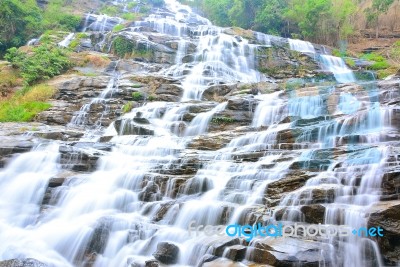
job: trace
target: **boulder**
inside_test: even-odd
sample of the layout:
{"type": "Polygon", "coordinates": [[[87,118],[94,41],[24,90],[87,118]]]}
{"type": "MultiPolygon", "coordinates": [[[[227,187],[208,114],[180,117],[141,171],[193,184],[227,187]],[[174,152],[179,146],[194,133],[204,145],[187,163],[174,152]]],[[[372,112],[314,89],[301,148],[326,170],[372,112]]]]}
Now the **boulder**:
{"type": "Polygon", "coordinates": [[[114,126],[116,131],[121,135],[154,135],[154,128],[149,125],[138,124],[134,122],[134,120],[130,121],[132,120],[125,121],[124,125],[123,123],[123,119],[119,119],[115,121],[114,126]]]}
{"type": "Polygon", "coordinates": [[[377,242],[386,265],[397,265],[400,260],[400,242],[399,244],[400,236],[400,200],[395,200],[393,201],[381,202],[372,207],[372,210],[368,219],[368,227],[381,227],[383,230],[383,237],[371,237],[377,242]]]}
{"type": "Polygon", "coordinates": [[[330,253],[332,253],[332,249],[329,244],[308,240],[302,240],[289,237],[284,238],[268,239],[256,241],[253,248],[248,248],[252,250],[251,258],[254,262],[262,264],[269,264],[273,266],[286,267],[294,266],[313,267],[318,267],[323,262],[326,266],[330,266],[330,253]]]}
{"type": "Polygon", "coordinates": [[[242,245],[236,245],[229,247],[227,252],[224,256],[227,258],[232,260],[233,261],[241,261],[245,258],[246,254],[246,247],[242,245]]]}
{"type": "Polygon", "coordinates": [[[49,266],[35,259],[29,258],[25,259],[14,259],[2,261],[0,261],[0,267],[47,267],[49,266]]]}
{"type": "Polygon", "coordinates": [[[153,254],[154,257],[160,262],[164,264],[174,264],[177,262],[179,253],[179,247],[174,244],[167,242],[161,242],[157,244],[157,249],[153,254]]]}

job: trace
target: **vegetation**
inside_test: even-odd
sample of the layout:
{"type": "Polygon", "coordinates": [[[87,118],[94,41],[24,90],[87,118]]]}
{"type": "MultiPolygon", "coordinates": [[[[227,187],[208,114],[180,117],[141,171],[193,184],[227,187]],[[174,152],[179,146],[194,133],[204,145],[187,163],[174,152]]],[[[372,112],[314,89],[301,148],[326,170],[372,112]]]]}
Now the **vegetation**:
{"type": "Polygon", "coordinates": [[[236,26],[248,29],[256,30],[272,34],[277,34],[286,37],[305,39],[318,43],[333,45],[339,45],[341,41],[346,40],[355,33],[357,22],[356,16],[365,16],[369,24],[373,24],[378,22],[377,18],[382,14],[386,13],[395,0],[371,0],[372,4],[371,8],[364,10],[360,9],[360,1],[356,0],[243,0],[181,0],[182,3],[188,4],[202,11],[210,20],[219,25],[224,26],[236,26]]]}
{"type": "Polygon", "coordinates": [[[0,56],[4,55],[5,51],[9,48],[14,47],[18,47],[26,44],[29,39],[36,38],[42,33],[47,30],[52,30],[75,31],[80,24],[81,20],[80,16],[72,15],[71,7],[68,4],[69,0],[53,0],[49,2],[44,10],[39,8],[35,0],[2,0],[0,3],[0,56]]]}
{"type": "Polygon", "coordinates": [[[66,52],[60,48],[47,45],[42,45],[32,49],[31,53],[23,52],[14,47],[9,49],[5,57],[9,61],[13,64],[14,67],[19,69],[25,85],[31,85],[41,80],[44,80],[60,74],[67,70],[71,65],[71,63],[67,56],[66,52]]]}
{"type": "Polygon", "coordinates": [[[211,122],[215,124],[228,124],[236,122],[234,118],[226,117],[216,117],[212,118],[211,122]]]}
{"type": "Polygon", "coordinates": [[[132,110],[134,105],[133,106],[133,102],[129,101],[131,102],[128,102],[125,104],[124,105],[122,108],[123,113],[127,113],[131,111],[132,110]]]}
{"type": "Polygon", "coordinates": [[[114,32],[118,32],[124,29],[125,28],[124,25],[120,24],[119,24],[115,26],[114,27],[112,31],[114,32]]]}
{"type": "Polygon", "coordinates": [[[147,99],[147,100],[151,102],[156,100],[156,96],[154,95],[149,95],[147,99]]]}
{"type": "Polygon", "coordinates": [[[0,3],[0,55],[4,53],[10,47],[23,45],[30,39],[36,36],[41,32],[42,28],[41,21],[42,23],[42,13],[37,5],[35,0],[2,0],[0,3]]]}
{"type": "Polygon", "coordinates": [[[9,122],[14,121],[19,122],[23,122],[32,120],[38,113],[43,111],[51,107],[51,104],[45,102],[53,96],[55,92],[54,88],[50,86],[42,84],[32,87],[27,87],[22,90],[9,99],[5,99],[0,101],[0,122],[9,122]]]}
{"type": "Polygon", "coordinates": [[[132,54],[134,50],[135,47],[134,46],[130,41],[120,36],[118,36],[113,42],[113,47],[114,53],[118,55],[120,57],[124,57],[129,54],[132,54]]]}
{"type": "Polygon", "coordinates": [[[139,101],[143,99],[144,97],[142,93],[140,92],[133,92],[132,95],[133,100],[135,101],[139,101]]]}

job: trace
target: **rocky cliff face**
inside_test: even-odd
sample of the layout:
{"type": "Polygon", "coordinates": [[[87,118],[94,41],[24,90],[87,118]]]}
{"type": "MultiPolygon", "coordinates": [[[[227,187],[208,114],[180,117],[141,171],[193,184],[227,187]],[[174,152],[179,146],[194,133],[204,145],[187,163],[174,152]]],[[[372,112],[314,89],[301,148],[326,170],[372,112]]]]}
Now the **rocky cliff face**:
{"type": "Polygon", "coordinates": [[[360,81],[339,59],[329,56],[324,47],[232,28],[220,29],[174,1],[168,0],[166,8],[115,33],[109,31],[122,20],[88,15],[86,19],[87,37],[81,38],[76,50],[115,52],[114,42],[117,38],[132,48],[131,58],[118,59],[110,55],[111,63],[103,67],[83,66],[74,74],[60,76],[50,82],[57,88],[52,108],[40,114],[33,124],[2,123],[0,147],[1,214],[4,219],[0,226],[1,258],[0,266],[157,266],[176,264],[184,266],[396,266],[399,262],[399,231],[400,141],[400,77],[384,81],[360,81]],[[248,240],[245,234],[233,237],[190,233],[188,229],[193,220],[196,225],[212,225],[281,223],[288,226],[300,223],[306,226],[318,224],[347,225],[355,229],[381,226],[385,236],[330,238],[319,235],[305,237],[255,238],[248,240]],[[269,209],[273,209],[272,219],[268,221],[269,209]]]}

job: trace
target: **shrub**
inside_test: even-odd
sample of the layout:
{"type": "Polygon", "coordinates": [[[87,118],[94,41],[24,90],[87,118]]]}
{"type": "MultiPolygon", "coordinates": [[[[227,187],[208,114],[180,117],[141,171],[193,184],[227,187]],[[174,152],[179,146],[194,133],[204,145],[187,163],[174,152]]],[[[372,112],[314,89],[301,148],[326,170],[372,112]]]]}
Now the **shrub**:
{"type": "Polygon", "coordinates": [[[137,16],[133,13],[124,13],[121,17],[126,20],[127,20],[131,21],[136,20],[137,16]]]}
{"type": "Polygon", "coordinates": [[[134,50],[134,45],[128,40],[120,36],[116,37],[118,38],[115,38],[112,44],[115,55],[116,54],[120,57],[124,57],[128,54],[132,54],[134,50]]]}
{"type": "Polygon", "coordinates": [[[103,7],[100,11],[100,12],[109,16],[116,16],[119,12],[118,8],[115,6],[111,6],[107,5],[103,7]]]}
{"type": "Polygon", "coordinates": [[[140,92],[133,92],[132,95],[133,100],[135,101],[139,101],[143,99],[144,98],[142,93],[140,92]]]}
{"type": "Polygon", "coordinates": [[[119,24],[115,26],[114,27],[112,31],[114,32],[118,32],[124,29],[125,28],[124,25],[120,24],[119,24]]]}
{"type": "Polygon", "coordinates": [[[126,113],[130,112],[133,108],[133,102],[127,102],[122,108],[123,113],[126,113]]]}
{"type": "Polygon", "coordinates": [[[44,80],[60,74],[68,69],[72,65],[68,58],[65,51],[60,48],[56,47],[52,47],[47,45],[42,45],[32,49],[33,53],[25,54],[19,51],[14,48],[9,49],[5,59],[9,60],[15,66],[19,68],[22,76],[26,85],[30,85],[40,80],[44,80]]]}
{"type": "Polygon", "coordinates": [[[85,63],[90,63],[96,67],[103,67],[107,66],[110,62],[110,59],[104,56],[99,55],[89,54],[90,55],[86,55],[84,59],[85,63]]]}
{"type": "Polygon", "coordinates": [[[33,87],[25,87],[12,97],[6,100],[0,101],[0,122],[10,122],[14,121],[19,122],[29,121],[33,119],[38,113],[43,111],[51,107],[51,104],[44,102],[52,97],[55,92],[54,88],[48,85],[42,85],[44,84],[33,87]]]}
{"type": "Polygon", "coordinates": [[[152,95],[149,95],[148,97],[148,101],[150,101],[151,102],[156,100],[156,96],[152,95]]]}
{"type": "Polygon", "coordinates": [[[42,84],[33,87],[29,89],[26,93],[22,95],[21,100],[23,102],[39,102],[46,101],[52,97],[55,93],[56,91],[54,87],[48,85],[42,84]]]}

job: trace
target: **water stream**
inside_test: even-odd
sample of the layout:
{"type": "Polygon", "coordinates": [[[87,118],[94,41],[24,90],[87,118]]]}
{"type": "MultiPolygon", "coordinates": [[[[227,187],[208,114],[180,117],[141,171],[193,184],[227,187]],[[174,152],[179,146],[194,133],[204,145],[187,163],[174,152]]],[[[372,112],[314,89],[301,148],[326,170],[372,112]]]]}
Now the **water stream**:
{"type": "MultiPolygon", "coordinates": [[[[214,151],[187,149],[188,144],[196,137],[207,133],[213,116],[228,109],[229,103],[206,102],[209,106],[185,124],[183,116],[191,106],[199,103],[205,90],[212,85],[261,82],[267,78],[256,69],[255,54],[258,46],[239,36],[230,35],[174,0],[167,0],[168,16],[153,14],[134,26],[149,26],[161,34],[177,37],[178,45],[175,64],[159,73],[180,78],[183,94],[181,102],[148,102],[123,115],[119,133],[114,130],[114,123],[110,126],[112,150],[99,156],[95,171],[73,175],[52,193],[52,204],[43,209],[41,203],[50,179],[66,169],[60,162],[60,143],[55,141],[37,145],[31,152],[18,155],[0,172],[0,244],[0,259],[34,258],[57,267],[82,266],[141,266],[150,259],[160,242],[170,242],[180,248],[176,266],[197,266],[205,255],[213,252],[222,243],[232,240],[228,237],[191,236],[187,229],[190,223],[214,225],[255,222],[247,217],[248,211],[275,204],[277,211],[281,211],[281,218],[273,217],[287,224],[305,221],[302,207],[320,203],[324,208],[323,224],[345,224],[355,228],[366,227],[368,208],[380,200],[382,176],[393,149],[387,135],[397,127],[392,124],[393,108],[381,104],[376,82],[359,85],[359,92],[343,91],[334,86],[319,85],[306,91],[278,91],[254,96],[258,108],[250,112],[252,119],[242,132],[226,131],[234,135],[226,145],[214,151]],[[295,175],[307,175],[309,179],[302,185],[270,203],[266,201],[268,189],[275,183],[296,172],[295,175]],[[124,131],[129,128],[143,127],[154,135],[124,135],[124,131]],[[184,62],[190,42],[196,42],[192,63],[184,62]],[[201,23],[193,27],[188,26],[190,19],[201,23]]],[[[352,236],[346,239],[334,238],[322,241],[329,247],[329,251],[324,251],[319,266],[383,266],[378,245],[369,239],[352,236]]],[[[110,112],[107,102],[118,88],[121,74],[115,61],[115,68],[105,89],[77,112],[70,123],[71,127],[86,127],[87,133],[81,141],[96,141],[104,132],[100,120],[110,112]],[[93,105],[104,105],[104,111],[96,121],[89,122],[93,105]]],[[[341,59],[326,54],[318,56],[323,67],[332,72],[339,83],[351,83],[356,81],[352,72],[341,59]]],[[[104,15],[88,14],[83,31],[106,32],[110,20],[123,21],[104,15]]],[[[255,260],[257,242],[276,242],[271,239],[255,238],[248,246],[243,263],[248,264],[255,260]]],[[[317,54],[312,44],[298,40],[287,40],[291,49],[304,53],[317,54]]],[[[262,46],[271,46],[270,36],[259,33],[255,36],[262,46]]],[[[73,35],[69,36],[58,45],[67,46],[73,35]]]]}

